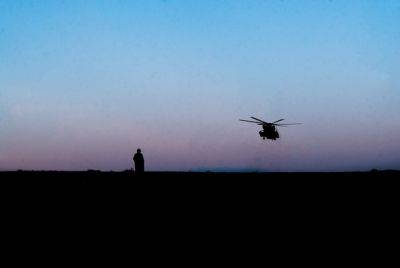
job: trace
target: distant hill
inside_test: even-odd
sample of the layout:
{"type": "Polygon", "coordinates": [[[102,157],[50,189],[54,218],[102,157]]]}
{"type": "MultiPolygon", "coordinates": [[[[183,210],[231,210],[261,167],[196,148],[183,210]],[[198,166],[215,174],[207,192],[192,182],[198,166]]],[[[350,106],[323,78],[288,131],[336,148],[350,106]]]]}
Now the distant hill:
{"type": "Polygon", "coordinates": [[[264,172],[268,172],[270,171],[265,169],[251,168],[241,168],[223,167],[202,167],[198,168],[189,170],[192,172],[224,172],[243,173],[253,173],[264,172]]]}

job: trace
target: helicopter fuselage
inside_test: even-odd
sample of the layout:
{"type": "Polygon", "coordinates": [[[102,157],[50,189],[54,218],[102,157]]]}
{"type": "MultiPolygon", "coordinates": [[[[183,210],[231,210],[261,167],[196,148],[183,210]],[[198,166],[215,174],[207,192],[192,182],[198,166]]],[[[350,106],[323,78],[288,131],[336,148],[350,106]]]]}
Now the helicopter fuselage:
{"type": "Polygon", "coordinates": [[[261,127],[263,127],[263,131],[259,131],[260,138],[261,137],[264,139],[268,139],[275,140],[279,138],[279,134],[274,125],[273,125],[266,124],[261,127]]]}

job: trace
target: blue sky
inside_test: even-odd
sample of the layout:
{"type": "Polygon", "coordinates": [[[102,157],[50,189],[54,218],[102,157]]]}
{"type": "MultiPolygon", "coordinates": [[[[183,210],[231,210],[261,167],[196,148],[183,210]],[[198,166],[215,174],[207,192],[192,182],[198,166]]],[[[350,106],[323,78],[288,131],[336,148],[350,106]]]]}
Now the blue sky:
{"type": "Polygon", "coordinates": [[[139,146],[143,150],[149,170],[187,170],[199,168],[250,168],[275,171],[368,170],[372,168],[400,168],[400,5],[399,1],[119,1],[31,1],[1,0],[0,9],[0,169],[49,169],[82,170],[88,169],[121,170],[131,167],[131,155],[139,146]],[[282,139],[275,142],[264,142],[258,136],[258,127],[237,121],[252,115],[273,121],[280,118],[303,122],[304,125],[281,129],[282,139]]]}

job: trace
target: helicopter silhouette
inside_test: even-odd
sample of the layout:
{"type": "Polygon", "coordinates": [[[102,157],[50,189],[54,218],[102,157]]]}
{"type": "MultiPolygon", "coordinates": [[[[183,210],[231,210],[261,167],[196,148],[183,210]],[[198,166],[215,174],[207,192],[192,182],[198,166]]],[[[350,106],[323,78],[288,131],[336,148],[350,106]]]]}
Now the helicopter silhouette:
{"type": "Polygon", "coordinates": [[[255,123],[262,126],[263,130],[259,131],[259,135],[264,139],[262,140],[269,139],[274,140],[279,139],[279,134],[277,130],[277,127],[283,127],[291,125],[298,125],[302,123],[296,123],[276,124],[286,119],[280,119],[271,123],[267,122],[264,121],[254,117],[249,117],[257,121],[255,121],[240,119],[238,120],[251,123],[255,123]]]}

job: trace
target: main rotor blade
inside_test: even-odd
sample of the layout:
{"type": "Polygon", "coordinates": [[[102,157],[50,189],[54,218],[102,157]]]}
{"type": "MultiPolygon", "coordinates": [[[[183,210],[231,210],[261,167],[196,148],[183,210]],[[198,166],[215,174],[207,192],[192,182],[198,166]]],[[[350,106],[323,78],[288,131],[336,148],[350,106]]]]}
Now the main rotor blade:
{"type": "Polygon", "coordinates": [[[296,125],[300,125],[303,123],[290,123],[286,124],[273,124],[277,126],[281,126],[296,125]]]}
{"type": "Polygon", "coordinates": [[[284,119],[280,119],[274,122],[272,123],[274,124],[281,121],[286,120],[284,119]]]}
{"type": "Polygon", "coordinates": [[[257,121],[253,121],[247,120],[239,119],[239,121],[250,122],[250,123],[263,124],[257,121]]]}
{"type": "Polygon", "coordinates": [[[269,123],[254,117],[250,117],[253,119],[261,122],[265,124],[271,124],[269,123]]]}

